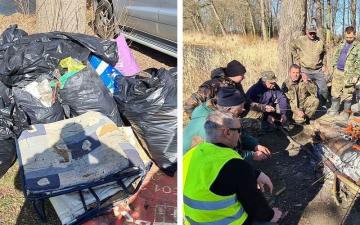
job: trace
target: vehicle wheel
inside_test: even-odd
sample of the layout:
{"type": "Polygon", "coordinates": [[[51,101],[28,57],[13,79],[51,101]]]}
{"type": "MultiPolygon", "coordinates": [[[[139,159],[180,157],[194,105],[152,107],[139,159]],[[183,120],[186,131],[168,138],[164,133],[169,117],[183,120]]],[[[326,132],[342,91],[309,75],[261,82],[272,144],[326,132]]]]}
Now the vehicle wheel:
{"type": "Polygon", "coordinates": [[[95,18],[94,25],[95,31],[100,37],[105,39],[112,38],[114,37],[115,31],[114,19],[112,6],[109,0],[101,0],[97,5],[95,12],[95,18]]]}

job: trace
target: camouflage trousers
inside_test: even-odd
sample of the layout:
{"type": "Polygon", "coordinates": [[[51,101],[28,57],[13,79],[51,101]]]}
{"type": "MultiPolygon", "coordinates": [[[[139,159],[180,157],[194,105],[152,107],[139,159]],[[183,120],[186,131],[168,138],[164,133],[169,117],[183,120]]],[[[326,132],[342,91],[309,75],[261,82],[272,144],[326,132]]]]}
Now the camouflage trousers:
{"type": "MultiPolygon", "coordinates": [[[[309,96],[305,99],[304,103],[303,108],[305,114],[310,118],[312,118],[316,112],[317,109],[319,105],[319,100],[317,97],[313,96],[309,96]]],[[[295,102],[290,102],[290,106],[292,111],[294,121],[298,119],[296,111],[300,110],[295,102]]]]}
{"type": "Polygon", "coordinates": [[[351,78],[346,77],[344,74],[344,72],[340,71],[337,69],[335,69],[333,75],[332,86],[331,90],[331,94],[333,98],[340,98],[340,101],[342,101],[346,100],[351,101],[352,99],[353,94],[355,90],[355,85],[356,81],[353,85],[349,79],[351,78]]]}
{"type": "MultiPolygon", "coordinates": [[[[241,123],[244,130],[254,136],[256,136],[264,131],[264,123],[268,115],[270,115],[269,113],[265,113],[252,110],[250,110],[243,119],[242,117],[241,119],[241,123]]],[[[276,118],[276,119],[280,119],[280,114],[272,113],[270,114],[276,118]]]]}
{"type": "Polygon", "coordinates": [[[261,129],[262,112],[258,112],[251,110],[246,114],[246,116],[242,118],[241,119],[241,125],[244,130],[254,136],[255,136],[254,134],[258,133],[262,130],[261,129]]]}

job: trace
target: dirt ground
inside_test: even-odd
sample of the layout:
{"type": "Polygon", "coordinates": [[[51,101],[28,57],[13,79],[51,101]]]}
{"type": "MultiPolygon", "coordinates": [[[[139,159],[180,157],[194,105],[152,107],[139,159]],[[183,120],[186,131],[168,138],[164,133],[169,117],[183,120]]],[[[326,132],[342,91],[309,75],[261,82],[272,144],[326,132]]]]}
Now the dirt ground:
{"type": "Polygon", "coordinates": [[[356,200],[354,196],[350,196],[339,205],[335,203],[331,192],[333,181],[330,173],[322,167],[318,160],[314,159],[314,150],[312,146],[312,138],[303,126],[298,126],[289,133],[295,141],[303,145],[303,147],[298,147],[293,145],[280,130],[258,136],[260,143],[271,148],[272,152],[272,156],[269,160],[262,162],[253,162],[254,166],[259,168],[271,178],[274,185],[273,195],[265,194],[272,207],[279,207],[287,215],[282,219],[280,224],[287,225],[337,225],[341,224],[352,225],[356,225],[360,224],[360,197],[356,200]]]}

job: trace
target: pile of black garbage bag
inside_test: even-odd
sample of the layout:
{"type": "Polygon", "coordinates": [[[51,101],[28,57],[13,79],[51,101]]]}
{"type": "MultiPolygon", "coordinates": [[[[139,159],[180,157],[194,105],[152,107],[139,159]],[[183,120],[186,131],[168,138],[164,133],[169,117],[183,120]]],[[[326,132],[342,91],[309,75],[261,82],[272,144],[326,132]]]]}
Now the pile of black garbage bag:
{"type": "Polygon", "coordinates": [[[151,68],[142,72],[134,79],[130,79],[122,76],[116,77],[115,84],[117,89],[114,96],[120,111],[125,118],[130,121],[132,127],[135,133],[138,137],[142,145],[148,152],[150,156],[161,169],[169,176],[173,176],[176,171],[177,166],[176,162],[177,136],[177,90],[176,86],[177,80],[177,74],[176,69],[169,69],[171,70],[151,68]]]}
{"type": "Polygon", "coordinates": [[[124,126],[123,120],[128,121],[145,149],[153,161],[167,174],[172,176],[176,171],[176,81],[176,70],[152,69],[141,72],[134,77],[117,76],[116,81],[117,91],[113,94],[108,90],[97,73],[88,62],[88,58],[92,53],[113,67],[118,62],[118,55],[116,42],[82,34],[75,33],[57,32],[42,33],[29,35],[14,24],[4,31],[0,37],[0,162],[7,160],[8,165],[0,164],[0,178],[15,160],[16,151],[15,140],[23,130],[34,124],[50,123],[80,115],[89,111],[97,111],[109,117],[119,126],[124,126]],[[59,71],[61,75],[65,73],[64,69],[59,67],[60,61],[68,57],[72,58],[83,63],[85,67],[67,80],[63,87],[53,86],[49,89],[49,83],[59,80],[59,71]]]}

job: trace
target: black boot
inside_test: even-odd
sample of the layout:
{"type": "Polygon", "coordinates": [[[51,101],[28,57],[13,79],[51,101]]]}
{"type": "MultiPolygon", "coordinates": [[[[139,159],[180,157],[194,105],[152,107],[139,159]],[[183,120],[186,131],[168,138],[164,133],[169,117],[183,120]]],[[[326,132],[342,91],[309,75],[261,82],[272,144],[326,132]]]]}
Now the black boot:
{"type": "Polygon", "coordinates": [[[330,116],[335,116],[339,115],[340,102],[340,98],[332,98],[332,102],[331,107],[328,111],[327,114],[330,116]]]}

